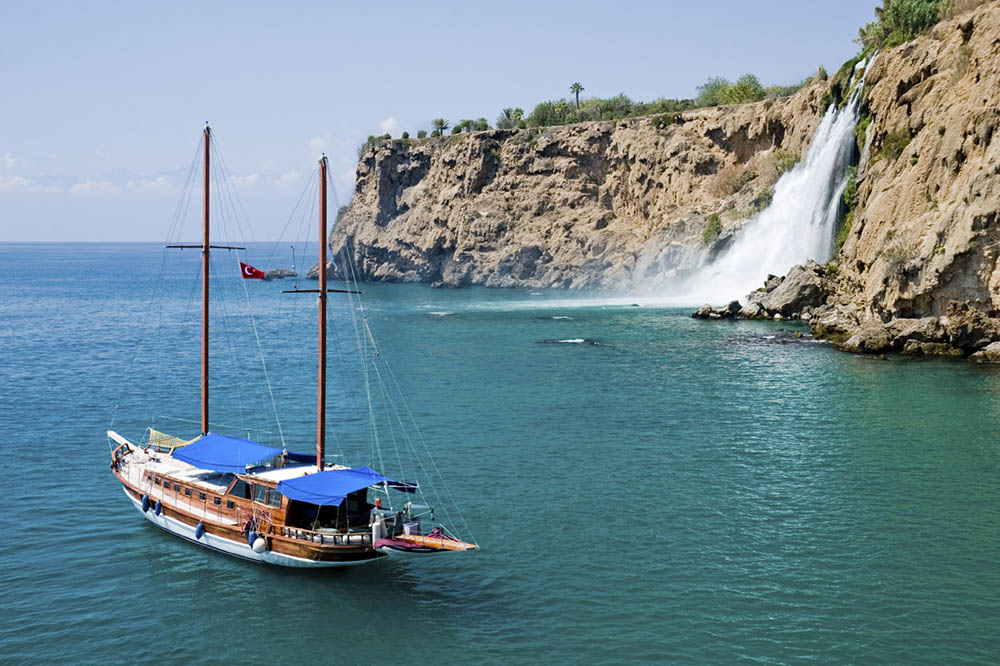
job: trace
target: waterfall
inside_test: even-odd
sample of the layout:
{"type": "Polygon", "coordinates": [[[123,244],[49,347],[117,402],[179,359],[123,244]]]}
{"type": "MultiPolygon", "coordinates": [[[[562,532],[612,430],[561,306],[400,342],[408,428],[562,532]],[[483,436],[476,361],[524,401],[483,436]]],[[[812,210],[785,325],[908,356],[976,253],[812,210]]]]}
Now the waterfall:
{"type": "Polygon", "coordinates": [[[742,299],[749,292],[762,285],[768,274],[783,275],[793,266],[811,259],[825,263],[831,256],[841,197],[847,183],[847,168],[853,151],[854,129],[858,119],[860,96],[856,91],[847,105],[839,110],[832,104],[822,118],[805,158],[777,180],[771,205],[749,220],[730,246],[712,261],[699,268],[684,283],[685,300],[718,303],[742,299]]]}

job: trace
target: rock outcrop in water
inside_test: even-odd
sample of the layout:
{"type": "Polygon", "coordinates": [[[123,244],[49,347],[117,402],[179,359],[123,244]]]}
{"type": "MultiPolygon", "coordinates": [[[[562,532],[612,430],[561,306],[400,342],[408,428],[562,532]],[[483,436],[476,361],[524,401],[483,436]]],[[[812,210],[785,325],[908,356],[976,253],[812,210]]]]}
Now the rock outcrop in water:
{"type": "Polygon", "coordinates": [[[333,251],[348,250],[362,279],[437,282],[451,286],[473,285],[589,288],[631,286],[680,266],[697,264],[700,257],[724,249],[748,214],[766,205],[775,180],[805,150],[822,115],[826,82],[816,81],[789,98],[613,122],[592,122],[538,129],[485,131],[424,140],[384,140],[369,145],[362,150],[352,204],[330,235],[333,251]]]}
{"type": "Polygon", "coordinates": [[[876,351],[932,344],[931,349],[972,353],[999,338],[1000,271],[1000,93],[1000,3],[992,2],[974,11],[942,23],[914,41],[880,54],[868,71],[865,101],[870,115],[858,166],[858,207],[843,248],[835,258],[837,269],[829,302],[811,319],[813,333],[839,340],[851,351],[876,351]]]}
{"type": "Polygon", "coordinates": [[[747,302],[738,313],[740,318],[749,319],[777,318],[782,319],[810,319],[812,310],[825,304],[830,292],[831,287],[825,273],[825,268],[814,261],[810,261],[803,265],[793,267],[785,277],[770,276],[763,287],[752,292],[747,298],[747,302]]]}

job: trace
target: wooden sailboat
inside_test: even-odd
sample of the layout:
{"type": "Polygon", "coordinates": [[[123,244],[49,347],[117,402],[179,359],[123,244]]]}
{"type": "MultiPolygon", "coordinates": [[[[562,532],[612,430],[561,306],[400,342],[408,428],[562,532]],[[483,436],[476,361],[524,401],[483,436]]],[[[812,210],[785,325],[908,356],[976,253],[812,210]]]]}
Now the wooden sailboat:
{"type": "MultiPolygon", "coordinates": [[[[127,498],[147,519],[168,532],[211,549],[257,562],[294,567],[327,567],[371,562],[387,554],[462,551],[479,547],[452,537],[442,525],[425,532],[429,507],[408,502],[396,511],[368,501],[371,490],[415,492],[417,485],[393,480],[367,467],[349,467],[325,463],[326,359],[326,305],[329,292],[356,293],[348,290],[327,289],[326,271],[320,269],[318,289],[288,291],[318,294],[319,317],[318,402],[315,457],[211,432],[209,418],[209,259],[211,249],[242,249],[211,244],[209,188],[211,129],[204,128],[204,187],[203,242],[199,245],[176,246],[202,249],[201,427],[201,435],[188,441],[149,429],[147,442],[134,443],[111,429],[107,433],[111,446],[111,471],[120,482],[127,498]]],[[[327,266],[327,161],[324,155],[319,165],[319,267],[327,266]]]]}

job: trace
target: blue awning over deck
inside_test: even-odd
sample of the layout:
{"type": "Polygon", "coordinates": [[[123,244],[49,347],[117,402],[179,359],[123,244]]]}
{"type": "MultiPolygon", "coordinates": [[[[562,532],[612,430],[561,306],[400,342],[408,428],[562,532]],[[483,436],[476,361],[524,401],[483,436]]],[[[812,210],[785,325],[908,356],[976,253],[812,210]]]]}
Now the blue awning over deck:
{"type": "Polygon", "coordinates": [[[283,449],[265,446],[252,441],[209,433],[182,448],[175,451],[172,457],[199,468],[220,472],[245,473],[248,467],[254,466],[264,460],[281,454],[283,449]]]}
{"type": "Polygon", "coordinates": [[[408,492],[415,492],[416,486],[412,484],[397,482],[367,467],[359,467],[346,469],[325,471],[279,482],[277,488],[279,492],[289,498],[317,505],[339,505],[349,493],[382,483],[387,483],[391,487],[408,492]]]}

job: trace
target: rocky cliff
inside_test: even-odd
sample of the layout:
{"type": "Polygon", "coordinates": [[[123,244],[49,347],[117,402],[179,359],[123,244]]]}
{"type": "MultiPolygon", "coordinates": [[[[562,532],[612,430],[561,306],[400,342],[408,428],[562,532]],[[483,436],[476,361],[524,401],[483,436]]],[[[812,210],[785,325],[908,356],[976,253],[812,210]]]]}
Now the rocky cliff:
{"type": "Polygon", "coordinates": [[[1000,2],[991,2],[969,13],[941,23],[920,38],[879,55],[867,73],[866,116],[858,130],[863,139],[857,175],[857,209],[842,249],[836,257],[828,302],[811,318],[815,333],[832,337],[854,351],[879,351],[927,342],[947,344],[938,351],[967,353],[983,347],[1000,327],[995,320],[1000,301],[1000,126],[1000,2]],[[972,317],[984,333],[972,340],[951,330],[972,317]]]}
{"type": "MultiPolygon", "coordinates": [[[[416,141],[377,141],[362,149],[352,204],[330,236],[333,250],[347,250],[363,279],[441,282],[452,286],[636,287],[708,261],[738,235],[747,218],[769,204],[773,183],[807,148],[830,97],[843,96],[844,76],[832,83],[819,78],[786,99],[619,121],[525,130],[488,131],[416,141]]],[[[829,337],[853,351],[909,350],[918,353],[974,353],[1000,337],[1000,139],[1000,1],[994,0],[938,25],[915,40],[882,53],[868,67],[857,134],[856,173],[841,234],[843,245],[827,265],[811,264],[752,293],[741,316],[808,318],[815,335],[829,337]]]]}
{"type": "Polygon", "coordinates": [[[768,205],[772,183],[803,153],[821,117],[828,85],[819,79],[789,98],[613,122],[594,122],[539,129],[486,131],[420,140],[383,140],[366,145],[361,154],[351,207],[336,224],[330,240],[334,251],[349,250],[363,279],[437,282],[453,286],[470,285],[590,288],[629,286],[699,262],[703,254],[720,251],[751,212],[768,205]]]}

